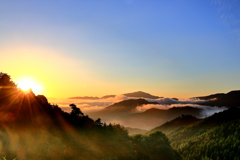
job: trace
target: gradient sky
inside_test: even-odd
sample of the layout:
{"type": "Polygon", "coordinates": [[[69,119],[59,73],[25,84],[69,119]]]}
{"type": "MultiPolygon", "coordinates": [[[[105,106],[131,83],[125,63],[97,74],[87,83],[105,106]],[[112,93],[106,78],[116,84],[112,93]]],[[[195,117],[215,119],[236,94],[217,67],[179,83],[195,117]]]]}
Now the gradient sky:
{"type": "Polygon", "coordinates": [[[49,97],[65,98],[75,96],[102,96],[110,94],[121,94],[140,90],[159,96],[179,98],[197,96],[240,89],[240,0],[234,0],[155,0],[43,0],[39,1],[17,0],[4,1],[0,0],[0,71],[10,74],[14,82],[23,77],[31,77],[44,87],[43,94],[49,97]]]}

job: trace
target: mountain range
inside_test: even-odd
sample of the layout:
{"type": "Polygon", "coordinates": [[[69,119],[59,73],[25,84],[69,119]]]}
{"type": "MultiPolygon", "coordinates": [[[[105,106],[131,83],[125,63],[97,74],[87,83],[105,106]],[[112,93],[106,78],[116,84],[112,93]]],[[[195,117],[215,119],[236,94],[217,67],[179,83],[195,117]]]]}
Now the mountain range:
{"type": "MultiPolygon", "coordinates": [[[[234,91],[224,94],[216,94],[194,98],[206,100],[197,106],[168,107],[165,109],[158,109],[153,107],[158,105],[159,100],[154,101],[142,98],[138,99],[135,98],[122,101],[111,105],[89,116],[97,116],[96,121],[86,115],[74,104],[68,104],[71,108],[71,113],[63,112],[59,106],[50,104],[45,96],[41,95],[36,96],[32,91],[26,92],[20,90],[7,74],[0,74],[0,145],[0,157],[5,157],[2,159],[17,159],[21,160],[30,159],[68,159],[77,160],[80,158],[84,160],[103,160],[107,159],[132,160],[156,160],[160,159],[175,160],[221,160],[236,160],[240,159],[240,112],[239,97],[240,91],[234,91]],[[207,108],[220,108],[215,106],[227,106],[226,110],[214,114],[204,118],[199,118],[207,108]],[[101,122],[101,119],[108,119],[110,123],[101,122]],[[148,131],[136,128],[152,128],[148,131]],[[152,108],[143,111],[140,109],[150,107],[152,108]],[[125,126],[114,124],[114,122],[126,125],[125,126]],[[207,104],[212,104],[209,106],[204,106],[207,104]],[[130,137],[129,134],[135,134],[130,137]]],[[[176,100],[176,103],[181,102],[176,100]]]]}
{"type": "MultiPolygon", "coordinates": [[[[152,99],[157,99],[162,98],[164,97],[155,96],[145,92],[140,91],[129,93],[121,94],[127,97],[135,98],[139,98],[152,99]]],[[[67,99],[94,99],[92,100],[97,99],[101,99],[112,98],[116,96],[117,95],[105,95],[107,96],[99,97],[93,97],[89,96],[79,97],[80,96],[76,97],[71,97],[67,99]]]]}
{"type": "Polygon", "coordinates": [[[204,100],[206,100],[206,102],[203,102],[202,105],[217,106],[234,107],[240,106],[240,90],[233,90],[235,91],[231,91],[225,94],[226,93],[219,93],[206,96],[196,97],[192,97],[194,98],[204,100]]]}
{"type": "Polygon", "coordinates": [[[148,130],[153,128],[157,126],[173,119],[181,115],[186,114],[192,115],[197,117],[201,117],[201,113],[204,111],[200,108],[196,108],[187,106],[183,107],[174,107],[166,110],[153,108],[147,110],[143,112],[138,113],[134,113],[123,116],[117,119],[117,122],[121,122],[122,125],[127,126],[133,127],[146,129],[148,130]]]}
{"type": "Polygon", "coordinates": [[[188,114],[193,115],[198,117],[202,117],[202,114],[204,110],[200,108],[188,106],[180,107],[175,107],[168,109],[159,109],[155,108],[154,109],[154,105],[159,105],[159,103],[155,102],[150,102],[144,99],[131,99],[127,100],[122,101],[109,106],[99,111],[93,113],[89,113],[90,117],[95,118],[93,119],[100,118],[105,122],[112,122],[119,123],[125,126],[129,127],[145,129],[150,129],[157,126],[158,125],[163,123],[183,114],[188,114]],[[152,105],[153,107],[144,111],[138,111],[145,105],[152,105]]]}
{"type": "Polygon", "coordinates": [[[104,109],[101,110],[91,114],[90,113],[91,117],[95,118],[99,117],[103,120],[105,121],[109,121],[113,119],[117,119],[117,118],[127,114],[129,114],[133,112],[136,112],[137,107],[140,107],[147,104],[159,104],[156,102],[148,102],[147,100],[143,99],[128,99],[130,100],[125,100],[115,103],[114,104],[104,108],[104,109]]]}
{"type": "MultiPolygon", "coordinates": [[[[216,106],[223,107],[221,106],[229,107],[233,107],[240,106],[239,99],[240,101],[240,91],[232,91],[226,94],[222,93],[214,94],[206,96],[196,97],[192,97],[195,99],[206,100],[198,104],[198,107],[189,105],[184,106],[180,107],[174,107],[166,109],[161,109],[157,108],[160,104],[155,101],[147,101],[147,99],[131,99],[122,101],[109,106],[101,110],[94,113],[88,114],[94,118],[100,117],[103,121],[108,122],[112,122],[119,123],[123,125],[128,127],[139,128],[148,130],[175,118],[182,115],[190,115],[194,116],[198,118],[202,118],[206,116],[222,110],[225,110],[216,106]],[[151,107],[145,110],[140,110],[146,105],[151,106],[151,107]]],[[[142,92],[136,92],[126,95],[141,95],[142,92]]],[[[176,106],[179,101],[175,100],[176,106]]],[[[183,103],[180,100],[179,103],[183,103]]]]}

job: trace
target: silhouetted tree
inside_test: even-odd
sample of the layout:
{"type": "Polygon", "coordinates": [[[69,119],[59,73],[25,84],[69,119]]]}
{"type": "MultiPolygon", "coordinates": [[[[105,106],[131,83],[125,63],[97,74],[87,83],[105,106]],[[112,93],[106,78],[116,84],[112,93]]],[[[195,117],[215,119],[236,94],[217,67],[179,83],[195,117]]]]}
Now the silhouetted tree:
{"type": "Polygon", "coordinates": [[[103,123],[102,123],[100,118],[99,117],[96,121],[95,119],[96,124],[101,125],[103,125],[103,123]]]}
{"type": "Polygon", "coordinates": [[[81,109],[75,106],[77,105],[73,104],[68,105],[72,108],[72,110],[70,114],[73,115],[80,116],[84,116],[83,112],[80,110],[81,109]]]}

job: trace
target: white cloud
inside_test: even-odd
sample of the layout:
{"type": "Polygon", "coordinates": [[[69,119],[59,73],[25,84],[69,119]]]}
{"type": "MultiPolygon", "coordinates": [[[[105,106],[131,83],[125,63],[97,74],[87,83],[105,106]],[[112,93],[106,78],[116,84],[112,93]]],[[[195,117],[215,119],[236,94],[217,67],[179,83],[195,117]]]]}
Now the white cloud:
{"type": "Polygon", "coordinates": [[[68,105],[73,103],[82,110],[83,113],[86,113],[98,111],[106,107],[118,102],[129,99],[131,99],[123,95],[113,97],[104,99],[91,99],[93,100],[85,99],[67,99],[53,98],[49,98],[49,103],[54,104],[59,104],[57,105],[63,109],[61,110],[67,111],[65,112],[70,112],[71,110],[70,106],[68,105]]]}
{"type": "Polygon", "coordinates": [[[195,104],[205,102],[204,100],[191,99],[181,100],[176,100],[169,98],[162,98],[158,99],[154,100],[156,99],[147,99],[147,101],[152,102],[156,102],[160,104],[168,105],[177,104],[195,104]]]}
{"type": "MultiPolygon", "coordinates": [[[[85,114],[98,111],[103,109],[113,104],[124,100],[132,99],[134,98],[129,98],[123,95],[119,95],[119,96],[103,99],[83,100],[85,99],[67,99],[49,98],[49,102],[52,104],[57,104],[65,111],[70,113],[71,109],[69,105],[73,103],[77,105],[82,111],[85,114]]],[[[156,102],[160,104],[149,104],[140,106],[136,108],[135,112],[143,112],[151,108],[164,109],[166,110],[173,107],[182,107],[186,106],[202,108],[203,110],[202,114],[202,118],[205,117],[209,116],[213,114],[228,109],[224,107],[215,107],[205,106],[197,104],[198,103],[204,102],[206,101],[194,99],[176,100],[169,98],[162,98],[158,99],[145,99],[150,102],[156,102]]]]}

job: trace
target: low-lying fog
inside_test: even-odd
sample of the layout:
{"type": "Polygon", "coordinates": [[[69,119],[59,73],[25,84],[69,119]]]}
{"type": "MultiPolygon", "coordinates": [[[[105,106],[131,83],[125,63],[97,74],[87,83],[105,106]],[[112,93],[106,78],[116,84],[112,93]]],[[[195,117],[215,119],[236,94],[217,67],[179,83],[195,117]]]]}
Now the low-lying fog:
{"type": "MultiPolygon", "coordinates": [[[[57,104],[65,111],[70,113],[71,109],[68,105],[73,103],[77,105],[85,115],[90,115],[91,118],[91,113],[93,113],[103,109],[113,104],[124,100],[132,99],[136,99],[138,98],[133,98],[127,97],[123,95],[122,95],[117,96],[112,98],[100,99],[65,99],[49,98],[49,102],[52,104],[57,104]]],[[[217,112],[219,112],[228,109],[224,107],[217,107],[205,106],[197,104],[198,103],[205,102],[201,100],[191,99],[180,100],[176,100],[169,98],[161,98],[159,99],[146,99],[147,101],[152,102],[157,102],[160,104],[150,104],[144,105],[137,107],[135,111],[131,112],[134,113],[140,113],[152,108],[167,110],[173,107],[180,107],[189,106],[193,107],[200,108],[202,109],[201,116],[197,118],[203,118],[211,115],[217,112]]],[[[120,122],[120,121],[116,121],[124,125],[127,125],[125,124],[120,122]]],[[[132,127],[140,127],[138,126],[129,126],[132,127]]],[[[117,122],[114,120],[113,118],[113,122],[117,122]]],[[[109,123],[109,120],[105,122],[109,123]]],[[[142,128],[144,127],[139,126],[142,128]]]]}

